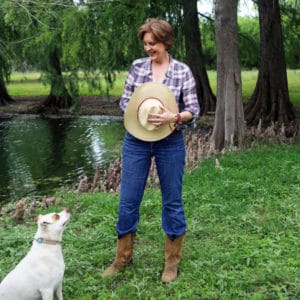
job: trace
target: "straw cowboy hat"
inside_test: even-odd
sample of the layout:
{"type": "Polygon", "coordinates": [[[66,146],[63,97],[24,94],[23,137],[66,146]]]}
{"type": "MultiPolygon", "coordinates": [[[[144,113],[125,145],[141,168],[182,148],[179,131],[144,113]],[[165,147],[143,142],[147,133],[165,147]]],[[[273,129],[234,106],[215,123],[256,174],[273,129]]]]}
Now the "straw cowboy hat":
{"type": "Polygon", "coordinates": [[[146,82],[141,85],[135,90],[130,99],[126,108],[124,116],[124,124],[127,131],[137,138],[144,141],[158,141],[170,135],[175,129],[175,124],[165,124],[157,127],[148,122],[148,113],[162,113],[161,107],[164,107],[173,113],[178,113],[178,107],[173,93],[166,85],[155,82],[146,82]]]}

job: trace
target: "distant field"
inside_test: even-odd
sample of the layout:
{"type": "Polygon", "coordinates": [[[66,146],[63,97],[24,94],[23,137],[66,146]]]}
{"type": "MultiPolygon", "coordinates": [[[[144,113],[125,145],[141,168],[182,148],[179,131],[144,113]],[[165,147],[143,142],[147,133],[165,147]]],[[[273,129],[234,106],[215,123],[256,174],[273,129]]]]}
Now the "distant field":
{"type": "MultiPolygon", "coordinates": [[[[41,77],[41,73],[37,72],[28,72],[26,73],[14,72],[11,77],[10,83],[7,86],[9,92],[11,96],[43,96],[48,94],[50,90],[50,86],[42,81],[41,77]]],[[[102,90],[98,89],[93,89],[89,87],[87,81],[82,80],[79,85],[80,91],[80,95],[106,95],[106,84],[104,80],[101,80],[100,82],[102,90]]],[[[118,75],[113,88],[109,90],[110,95],[115,96],[121,95],[123,89],[124,83],[126,77],[126,73],[124,72],[119,74],[118,75]]]]}
{"type": "MultiPolygon", "coordinates": [[[[41,80],[41,74],[38,72],[32,72],[24,73],[14,72],[11,77],[11,82],[7,85],[10,95],[15,96],[41,96],[49,94],[50,89],[49,85],[45,85],[41,80]]],[[[287,70],[290,97],[291,101],[297,106],[300,106],[300,70],[287,70]]],[[[257,80],[257,70],[247,71],[242,71],[242,92],[244,101],[248,100],[252,94],[257,80]]],[[[104,80],[100,81],[102,89],[90,89],[86,81],[82,80],[80,83],[80,95],[106,95],[106,84],[104,80]]],[[[115,96],[121,95],[126,76],[126,71],[118,74],[113,88],[109,91],[110,95],[115,96]]],[[[208,71],[209,80],[213,91],[216,93],[216,71],[208,71]]]]}

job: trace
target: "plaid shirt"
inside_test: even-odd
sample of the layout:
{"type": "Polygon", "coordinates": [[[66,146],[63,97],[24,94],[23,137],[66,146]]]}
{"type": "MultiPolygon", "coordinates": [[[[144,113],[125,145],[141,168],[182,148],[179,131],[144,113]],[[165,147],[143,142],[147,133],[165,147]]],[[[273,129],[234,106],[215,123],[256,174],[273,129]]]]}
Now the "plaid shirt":
{"type": "MultiPolygon", "coordinates": [[[[198,117],[200,109],[199,106],[196,91],[195,81],[189,66],[170,57],[170,64],[163,83],[172,90],[178,104],[180,111],[190,111],[193,115],[193,120],[198,117]]],[[[152,81],[151,59],[148,57],[135,60],[130,67],[126,80],[122,96],[120,100],[120,107],[124,112],[134,90],[143,83],[152,81]]]]}

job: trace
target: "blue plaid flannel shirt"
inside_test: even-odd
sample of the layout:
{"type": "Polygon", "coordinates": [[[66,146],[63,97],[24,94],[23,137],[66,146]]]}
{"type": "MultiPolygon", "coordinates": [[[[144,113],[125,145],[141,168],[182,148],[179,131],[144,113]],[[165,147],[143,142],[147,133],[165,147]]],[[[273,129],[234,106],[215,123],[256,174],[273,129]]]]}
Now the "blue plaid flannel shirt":
{"type": "MultiPolygon", "coordinates": [[[[170,57],[170,64],[163,83],[172,90],[179,108],[179,111],[188,111],[192,113],[194,119],[188,124],[194,124],[195,119],[199,116],[200,109],[197,97],[195,80],[189,66],[170,57]]],[[[125,82],[125,86],[120,101],[120,109],[124,112],[132,94],[137,87],[143,83],[152,81],[151,59],[148,57],[138,59],[133,62],[130,68],[125,82]]]]}

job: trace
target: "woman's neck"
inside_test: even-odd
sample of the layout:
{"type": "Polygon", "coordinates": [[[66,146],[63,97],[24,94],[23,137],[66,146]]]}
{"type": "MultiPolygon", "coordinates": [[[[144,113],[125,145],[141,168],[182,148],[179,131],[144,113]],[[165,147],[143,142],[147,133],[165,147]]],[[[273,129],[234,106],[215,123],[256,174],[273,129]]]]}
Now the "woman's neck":
{"type": "Polygon", "coordinates": [[[166,53],[167,54],[157,59],[153,60],[152,61],[152,66],[155,65],[156,65],[160,66],[165,64],[169,64],[170,58],[169,59],[169,55],[170,54],[166,53]]]}
{"type": "Polygon", "coordinates": [[[163,59],[158,61],[156,60],[154,61],[153,59],[152,64],[152,80],[155,82],[163,82],[164,78],[169,66],[169,55],[168,55],[163,58],[163,59]]]}

